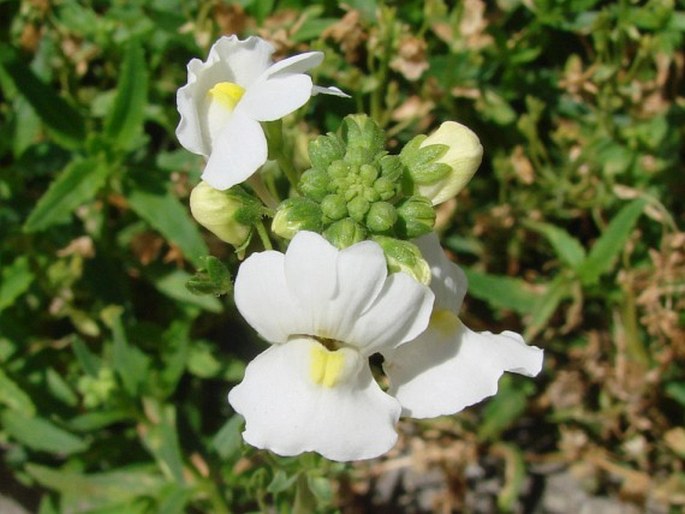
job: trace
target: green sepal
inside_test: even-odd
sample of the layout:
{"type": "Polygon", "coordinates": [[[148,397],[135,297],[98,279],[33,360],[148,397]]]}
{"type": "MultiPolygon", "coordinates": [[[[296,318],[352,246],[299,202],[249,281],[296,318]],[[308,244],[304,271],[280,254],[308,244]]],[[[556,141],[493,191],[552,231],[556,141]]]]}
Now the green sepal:
{"type": "Polygon", "coordinates": [[[324,237],[335,246],[340,249],[345,248],[362,241],[366,239],[367,232],[365,228],[351,218],[347,217],[332,224],[323,232],[324,237]]]}
{"type": "Polygon", "coordinates": [[[321,206],[316,202],[310,199],[302,197],[288,198],[280,204],[272,222],[272,229],[274,233],[286,239],[292,239],[296,233],[302,230],[306,230],[321,233],[323,227],[321,206]]]}
{"type": "Polygon", "coordinates": [[[342,137],[346,144],[345,160],[350,163],[360,165],[372,162],[379,154],[384,153],[385,139],[384,131],[369,117],[363,114],[347,115],[343,121],[341,128],[342,137]]]}
{"type": "Polygon", "coordinates": [[[380,245],[384,252],[389,272],[391,273],[400,272],[405,272],[421,283],[429,286],[431,278],[431,272],[430,267],[423,257],[419,248],[414,244],[408,241],[399,240],[391,237],[377,235],[370,238],[380,245]]]}
{"type": "Polygon", "coordinates": [[[200,258],[201,265],[193,276],[186,283],[186,288],[192,293],[198,295],[206,295],[210,294],[219,296],[230,293],[232,289],[232,283],[230,271],[218,258],[208,255],[200,258]]]}
{"type": "Polygon", "coordinates": [[[397,208],[397,212],[399,217],[398,230],[398,235],[403,238],[412,239],[431,232],[435,223],[436,214],[431,201],[427,198],[420,195],[415,195],[402,201],[397,208]]]}
{"type": "Polygon", "coordinates": [[[399,157],[402,163],[407,169],[412,180],[418,184],[431,184],[447,176],[451,170],[450,166],[444,163],[435,162],[446,154],[449,149],[449,145],[438,144],[428,145],[422,148],[421,145],[426,138],[426,135],[419,135],[412,139],[401,151],[399,157]]]}

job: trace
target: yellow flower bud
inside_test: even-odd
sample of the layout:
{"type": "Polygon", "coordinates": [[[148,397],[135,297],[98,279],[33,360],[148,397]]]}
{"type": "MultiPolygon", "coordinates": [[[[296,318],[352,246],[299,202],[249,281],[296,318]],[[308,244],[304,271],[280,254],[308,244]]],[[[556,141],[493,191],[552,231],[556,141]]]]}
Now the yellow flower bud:
{"type": "Polygon", "coordinates": [[[238,247],[245,243],[251,233],[252,227],[237,220],[245,217],[238,216],[238,211],[249,207],[246,203],[245,199],[231,191],[223,191],[215,189],[202,180],[190,193],[190,208],[192,215],[198,223],[210,231],[223,241],[238,247]]]}
{"type": "Polygon", "coordinates": [[[447,165],[452,169],[446,176],[432,183],[426,184],[417,184],[417,192],[431,200],[433,205],[439,204],[453,197],[462,190],[475,173],[482,161],[483,149],[478,137],[472,130],[457,122],[449,121],[444,123],[421,143],[421,148],[431,145],[439,144],[449,146],[447,152],[435,162],[447,165]]]}

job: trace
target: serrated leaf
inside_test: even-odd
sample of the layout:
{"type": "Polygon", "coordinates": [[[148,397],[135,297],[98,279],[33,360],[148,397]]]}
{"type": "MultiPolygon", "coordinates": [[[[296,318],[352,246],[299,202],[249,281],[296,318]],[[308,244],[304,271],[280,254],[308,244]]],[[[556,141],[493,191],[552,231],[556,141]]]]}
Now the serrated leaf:
{"type": "Polygon", "coordinates": [[[137,42],[132,42],[127,49],[121,69],[115,100],[105,120],[105,134],[113,143],[117,147],[127,149],[132,146],[136,138],[140,136],[144,115],[144,110],[147,98],[147,86],[148,82],[147,67],[144,56],[143,50],[137,42]]]}
{"type": "Polygon", "coordinates": [[[0,277],[0,312],[14,303],[16,299],[24,293],[29,287],[33,281],[34,275],[30,268],[29,260],[27,256],[19,256],[11,264],[3,268],[0,277]]]}
{"type": "Polygon", "coordinates": [[[493,275],[466,268],[463,268],[469,283],[469,294],[487,302],[494,307],[512,310],[521,314],[527,314],[531,312],[537,302],[538,294],[532,291],[530,287],[525,281],[510,277],[493,275]]]}
{"type": "Polygon", "coordinates": [[[193,222],[187,210],[167,186],[152,182],[154,177],[150,178],[135,176],[127,195],[130,206],[136,213],[164,236],[167,240],[176,245],[195,266],[202,266],[201,257],[210,253],[198,229],[198,225],[193,222]]]}
{"type": "Polygon", "coordinates": [[[163,275],[158,275],[149,277],[155,287],[161,292],[172,299],[198,307],[211,312],[221,312],[223,308],[221,303],[214,297],[205,295],[205,296],[196,295],[187,290],[186,285],[192,275],[182,270],[175,270],[163,275]]]}
{"type": "Polygon", "coordinates": [[[575,270],[579,267],[586,257],[586,253],[584,248],[581,243],[562,228],[546,223],[529,221],[524,224],[531,229],[543,235],[548,241],[559,258],[561,260],[575,270]]]}
{"type": "Polygon", "coordinates": [[[27,416],[18,411],[7,410],[2,413],[1,418],[4,429],[8,434],[18,441],[32,449],[63,455],[81,452],[87,449],[88,445],[83,439],[55,425],[51,422],[43,418],[27,416]]]}
{"type": "Polygon", "coordinates": [[[60,144],[72,148],[81,146],[85,138],[85,126],[82,116],[60,96],[56,92],[53,88],[39,79],[13,47],[0,43],[0,64],[11,79],[16,89],[29,103],[60,144]]]}
{"type": "Polygon", "coordinates": [[[590,285],[597,283],[600,276],[610,271],[615,261],[627,242],[636,223],[642,213],[646,203],[644,199],[637,199],[624,206],[611,221],[601,236],[592,247],[586,259],[578,269],[578,274],[583,284],[590,285]]]}
{"type": "Polygon", "coordinates": [[[27,232],[34,232],[46,229],[56,224],[67,222],[76,208],[92,200],[104,185],[109,174],[110,168],[104,164],[90,159],[72,161],[56,178],[51,184],[46,193],[41,197],[36,206],[30,214],[23,228],[27,232]]]}

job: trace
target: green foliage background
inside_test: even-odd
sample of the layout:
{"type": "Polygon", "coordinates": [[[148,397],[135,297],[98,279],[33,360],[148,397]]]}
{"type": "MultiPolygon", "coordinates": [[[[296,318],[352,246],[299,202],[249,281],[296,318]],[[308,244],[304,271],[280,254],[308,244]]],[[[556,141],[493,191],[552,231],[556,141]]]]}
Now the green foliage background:
{"type": "Polygon", "coordinates": [[[460,510],[468,462],[494,458],[502,485],[495,502],[501,511],[520,510],[527,472],[544,461],[577,468],[593,480],[593,492],[678,511],[685,503],[685,418],[685,233],[683,153],[685,102],[683,95],[685,13],[682,2],[659,0],[645,2],[580,0],[426,2],[247,0],[241,2],[4,0],[0,4],[0,440],[3,451],[0,491],[42,514],[65,512],[112,513],[251,512],[337,512],[372,503],[371,485],[384,464],[410,454],[415,465],[448,469],[442,506],[460,510]],[[226,403],[226,392],[241,378],[245,363],[263,347],[233,309],[230,297],[194,296],[184,285],[210,252],[235,269],[239,261],[229,248],[198,228],[188,214],[187,197],[203,165],[175,142],[175,90],[185,82],[185,64],[193,57],[203,58],[219,34],[236,32],[242,37],[255,33],[275,43],[280,57],[312,48],[326,52],[326,62],[314,72],[316,84],[339,86],[354,97],[347,102],[319,96],[285,122],[294,160],[300,169],[306,168],[306,142],[320,131],[334,130],[348,112],[368,112],[388,131],[390,151],[448,119],[460,121],[478,133],[486,150],[483,166],[464,193],[441,207],[438,225],[446,247],[467,272],[470,283],[465,320],[476,329],[517,329],[546,351],[546,373],[534,382],[507,376],[497,397],[458,416],[416,424],[402,423],[400,446],[380,463],[334,464],[312,455],[287,459],[246,448],[240,440],[241,422],[226,403]]]}

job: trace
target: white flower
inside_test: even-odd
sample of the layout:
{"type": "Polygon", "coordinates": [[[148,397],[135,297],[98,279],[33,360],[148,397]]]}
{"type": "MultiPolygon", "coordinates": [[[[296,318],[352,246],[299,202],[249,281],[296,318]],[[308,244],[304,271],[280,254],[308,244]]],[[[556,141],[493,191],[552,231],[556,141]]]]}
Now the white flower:
{"type": "Polygon", "coordinates": [[[260,122],[280,119],[305,104],[312,94],[323,93],[347,96],[338,89],[313,86],[311,78],[303,73],[323,62],[322,52],[307,52],[273,63],[271,57],[275,49],[264,40],[252,36],[242,42],[235,36],[220,38],[211,48],[206,62],[193,58],[187,66],[188,82],[177,91],[177,105],[181,118],[176,134],[181,144],[188,150],[209,158],[201,178],[216,189],[225,190],[248,179],[267,160],[267,142],[260,122]]]}
{"type": "Polygon", "coordinates": [[[435,294],[434,308],[428,329],[416,339],[393,350],[382,352],[385,359],[383,367],[391,382],[388,393],[398,399],[403,408],[403,414],[418,418],[428,418],[455,413],[496,393],[498,380],[506,370],[529,376],[536,376],[542,368],[543,351],[535,346],[528,346],[519,334],[508,331],[496,335],[489,332],[475,332],[466,327],[457,316],[467,288],[467,281],[463,271],[446,257],[435,234],[431,233],[416,240],[432,270],[431,287],[435,294]]]}
{"type": "Polygon", "coordinates": [[[434,297],[430,289],[401,272],[388,276],[383,252],[377,243],[367,240],[339,251],[318,234],[302,231],[295,235],[285,254],[273,251],[252,254],[240,267],[235,284],[235,299],[238,310],[253,328],[272,345],[248,364],[243,382],[231,390],[228,401],[246,420],[244,439],[251,445],[283,455],[294,455],[307,451],[315,451],[332,460],[343,461],[370,458],[380,455],[393,447],[397,437],[394,426],[401,412],[400,404],[382,390],[374,380],[368,362],[368,356],[381,351],[388,351],[414,338],[427,327],[434,297]]]}

